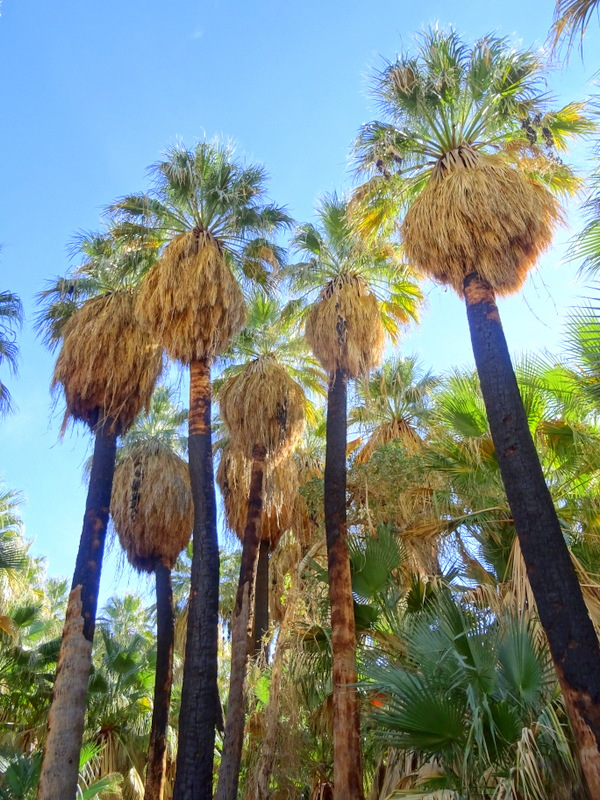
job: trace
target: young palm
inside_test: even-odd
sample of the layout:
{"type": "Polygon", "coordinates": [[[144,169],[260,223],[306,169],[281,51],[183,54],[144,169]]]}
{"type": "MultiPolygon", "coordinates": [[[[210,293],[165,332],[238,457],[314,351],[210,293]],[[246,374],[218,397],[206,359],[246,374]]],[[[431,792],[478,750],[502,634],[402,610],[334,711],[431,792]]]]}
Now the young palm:
{"type": "Polygon", "coordinates": [[[219,403],[224,422],[231,436],[231,446],[252,463],[238,590],[232,622],[232,651],[230,687],[223,748],[216,797],[220,800],[236,800],[244,729],[244,688],[247,661],[252,649],[252,624],[256,571],[259,552],[265,490],[265,473],[268,465],[272,467],[291,454],[304,429],[306,399],[302,389],[272,354],[265,354],[247,363],[240,372],[228,378],[219,391],[219,403]]]}
{"type": "Polygon", "coordinates": [[[157,655],[152,719],[145,785],[144,800],[162,800],[166,773],[167,734],[173,673],[174,617],[171,571],[181,551],[185,549],[191,536],[193,521],[192,498],[187,464],[179,454],[183,445],[177,430],[187,416],[172,404],[169,389],[160,386],[153,397],[149,414],[139,418],[124,438],[118,453],[111,500],[111,515],[116,532],[131,564],[139,571],[154,572],[156,581],[157,655]]]}
{"type": "MultiPolygon", "coordinates": [[[[18,347],[15,340],[15,332],[22,324],[23,314],[22,303],[16,294],[3,290],[0,294],[0,367],[5,361],[11,373],[15,373],[17,369],[18,353],[18,347]]],[[[4,415],[10,411],[12,406],[10,393],[5,384],[0,379],[0,416],[4,415]]]]}
{"type": "Polygon", "coordinates": [[[51,345],[61,344],[52,384],[61,386],[66,400],[65,426],[69,418],[83,421],[94,433],[95,441],[84,520],[67,612],[48,723],[48,728],[38,792],[39,800],[61,797],[74,799],[77,791],[79,756],[81,747],[100,578],[115,461],[117,436],[125,432],[143,407],[147,406],[162,366],[162,352],[135,315],[135,283],[147,262],[119,246],[108,236],[84,237],[79,245],[85,261],[72,276],[73,291],[69,291],[69,278],[58,282],[54,289],[42,294],[48,305],[39,317],[39,325],[51,345]]]}
{"type": "Polygon", "coordinates": [[[487,37],[469,48],[452,32],[433,30],[421,36],[416,57],[403,55],[382,70],[374,90],[390,121],[368,123],[358,138],[358,152],[363,168],[379,171],[364,194],[392,191],[397,208],[407,205],[401,229],[407,256],[425,274],[451,287],[465,299],[474,354],[498,462],[540,616],[560,678],[592,796],[600,796],[600,650],[529,430],[494,297],[517,291],[542,251],[548,246],[561,213],[559,203],[550,188],[567,188],[571,182],[568,168],[552,154],[565,146],[567,135],[590,129],[574,103],[554,113],[544,106],[541,65],[535,52],[512,50],[505,40],[487,37]]]}
{"type": "Polygon", "coordinates": [[[139,241],[162,239],[167,244],[156,267],[148,274],[137,305],[140,316],[147,321],[170,357],[190,367],[189,464],[194,504],[193,556],[188,627],[180,719],[180,731],[174,800],[198,800],[211,798],[215,731],[218,709],[217,672],[219,563],[211,438],[211,364],[243,326],[246,309],[238,280],[268,283],[271,270],[279,264],[279,250],[266,238],[290,222],[283,209],[265,203],[265,169],[255,165],[245,166],[235,159],[231,149],[216,143],[201,142],[192,150],[179,145],[168,150],[166,159],[154,165],[155,188],[150,194],[126,197],[113,206],[123,234],[139,241]]]}
{"type": "Polygon", "coordinates": [[[377,240],[367,244],[352,230],[347,204],[333,194],[325,199],[319,211],[319,225],[306,224],[300,227],[293,240],[293,248],[307,260],[294,267],[293,280],[296,290],[321,290],[306,314],[306,337],[314,353],[329,375],[327,415],[324,505],[328,558],[333,656],[334,711],[334,747],[335,799],[363,797],[358,699],[354,685],[356,681],[355,633],[352,592],[346,536],[346,473],[347,395],[348,380],[365,374],[379,363],[382,356],[386,332],[395,337],[401,324],[415,316],[420,293],[401,264],[397,248],[388,241],[377,240]]]}

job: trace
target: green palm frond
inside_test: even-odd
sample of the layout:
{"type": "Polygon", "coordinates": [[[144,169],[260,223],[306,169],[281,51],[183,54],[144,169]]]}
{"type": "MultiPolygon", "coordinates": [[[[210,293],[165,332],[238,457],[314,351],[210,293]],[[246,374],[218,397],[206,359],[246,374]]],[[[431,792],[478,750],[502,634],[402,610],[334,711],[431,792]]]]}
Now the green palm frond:
{"type": "Polygon", "coordinates": [[[555,50],[565,43],[568,54],[578,39],[582,47],[583,43],[583,38],[594,12],[598,7],[597,0],[556,0],[553,24],[550,33],[550,40],[555,50]]]}

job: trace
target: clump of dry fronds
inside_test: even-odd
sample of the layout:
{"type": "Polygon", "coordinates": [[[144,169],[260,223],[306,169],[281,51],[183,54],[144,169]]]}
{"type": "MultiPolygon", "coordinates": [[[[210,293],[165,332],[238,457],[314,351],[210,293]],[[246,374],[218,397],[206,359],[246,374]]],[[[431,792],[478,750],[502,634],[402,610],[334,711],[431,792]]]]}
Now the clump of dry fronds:
{"type": "Polygon", "coordinates": [[[355,463],[359,464],[364,463],[368,463],[371,457],[377,448],[398,440],[402,442],[408,452],[413,452],[419,449],[422,444],[422,441],[412,425],[402,418],[396,418],[379,424],[356,455],[355,463]]]}
{"type": "Polygon", "coordinates": [[[377,365],[382,357],[385,340],[385,334],[377,298],[369,290],[363,278],[355,274],[342,274],[329,282],[309,312],[306,320],[305,333],[308,342],[315,355],[329,374],[341,369],[348,371],[350,378],[366,373],[377,365]]]}
{"type": "Polygon", "coordinates": [[[265,448],[267,460],[273,464],[284,458],[292,452],[304,429],[305,421],[306,398],[302,389],[291,377],[285,368],[270,356],[262,356],[247,364],[242,371],[226,380],[219,392],[219,400],[222,417],[232,437],[232,447],[251,459],[254,446],[265,448]]]}
{"type": "Polygon", "coordinates": [[[190,539],[193,525],[193,508],[188,466],[184,460],[160,443],[143,442],[137,446],[116,466],[111,501],[111,514],[116,532],[131,564],[139,570],[152,572],[159,560],[171,569],[181,551],[186,547],[190,539]]]}
{"type": "Polygon", "coordinates": [[[232,337],[240,331],[245,321],[246,310],[242,293],[219,244],[209,232],[196,228],[188,232],[175,236],[166,248],[161,259],[150,271],[142,283],[137,307],[138,315],[148,324],[171,358],[187,364],[195,360],[213,357],[223,351],[232,337]]]}
{"type": "Polygon", "coordinates": [[[407,211],[401,228],[408,259],[419,269],[436,280],[451,285],[462,297],[464,277],[475,272],[499,294],[508,294],[517,291],[540,255],[550,244],[555,226],[562,219],[558,201],[543,184],[529,178],[498,155],[477,154],[475,159],[470,150],[464,158],[457,154],[451,161],[448,154],[436,168],[426,186],[407,211]]]}
{"type": "MultiPolygon", "coordinates": [[[[298,470],[293,457],[288,457],[274,465],[268,464],[265,473],[265,495],[261,528],[261,540],[269,541],[271,549],[275,547],[280,537],[292,524],[298,488],[298,470]]],[[[228,447],[223,450],[217,472],[217,483],[222,493],[227,527],[242,540],[247,518],[251,471],[250,461],[240,452],[228,447]]]]}
{"type": "Polygon", "coordinates": [[[69,417],[83,421],[93,427],[100,420],[110,417],[119,433],[125,432],[143,407],[147,410],[156,381],[162,369],[162,352],[145,326],[135,316],[135,296],[131,290],[111,292],[88,300],[72,316],[64,328],[62,345],[54,371],[52,386],[62,385],[66,400],[65,424],[69,417]]]}

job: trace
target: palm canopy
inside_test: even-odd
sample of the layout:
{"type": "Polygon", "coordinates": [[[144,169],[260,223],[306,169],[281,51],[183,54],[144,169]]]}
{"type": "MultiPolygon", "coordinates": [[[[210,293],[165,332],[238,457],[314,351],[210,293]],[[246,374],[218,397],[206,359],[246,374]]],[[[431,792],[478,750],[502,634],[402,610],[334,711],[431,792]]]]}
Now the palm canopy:
{"type": "MultiPolygon", "coordinates": [[[[21,300],[17,295],[8,291],[1,291],[0,296],[0,367],[5,361],[13,375],[17,369],[19,349],[15,339],[16,330],[22,326],[23,312],[21,300]]],[[[11,410],[11,400],[9,391],[5,384],[0,380],[0,416],[11,410]]]]}
{"type": "Polygon", "coordinates": [[[115,217],[119,233],[127,239],[143,243],[156,241],[167,242],[177,235],[197,229],[210,234],[225,252],[229,265],[240,280],[268,284],[270,273],[284,261],[284,251],[268,238],[293,223],[283,207],[266,202],[266,171],[262,165],[252,164],[247,165],[236,159],[233,147],[217,142],[200,141],[191,149],[179,144],[171,147],[165,153],[166,159],[152,165],[149,171],[155,183],[150,192],[131,195],[121,198],[108,209],[115,217]]]}
{"type": "Polygon", "coordinates": [[[540,54],[532,50],[517,51],[505,38],[486,36],[470,46],[463,43],[456,32],[434,28],[421,34],[417,41],[415,55],[404,53],[385,66],[374,78],[373,93],[387,120],[370,122],[361,129],[355,145],[358,172],[372,176],[358,193],[366,203],[367,214],[363,214],[362,225],[367,231],[392,223],[400,207],[421,191],[435,172],[470,167],[476,160],[474,153],[503,153],[512,161],[519,161],[525,172],[559,191],[572,191],[575,180],[571,171],[553,153],[566,149],[569,137],[588,132],[592,126],[583,115],[581,104],[571,103],[558,110],[549,109],[540,54]]]}
{"type": "Polygon", "coordinates": [[[85,301],[98,296],[138,286],[141,279],[156,261],[156,247],[133,248],[117,238],[111,229],[101,231],[83,232],[74,237],[69,248],[69,254],[79,262],[62,277],[57,277],[48,283],[47,287],[38,294],[38,301],[41,306],[34,325],[49,349],[55,349],[61,341],[64,327],[75,311],[79,309],[85,301]]]}
{"type": "Polygon", "coordinates": [[[350,204],[335,193],[324,196],[317,212],[318,224],[306,223],[298,228],[292,240],[292,248],[303,260],[284,271],[291,279],[292,288],[299,298],[294,303],[299,307],[314,300],[316,295],[341,286],[346,281],[354,279],[375,296],[379,303],[382,323],[387,333],[394,341],[398,338],[401,326],[418,318],[418,307],[422,300],[422,293],[407,264],[403,263],[400,247],[393,239],[376,238],[368,241],[361,238],[354,227],[350,213],[350,204]]]}

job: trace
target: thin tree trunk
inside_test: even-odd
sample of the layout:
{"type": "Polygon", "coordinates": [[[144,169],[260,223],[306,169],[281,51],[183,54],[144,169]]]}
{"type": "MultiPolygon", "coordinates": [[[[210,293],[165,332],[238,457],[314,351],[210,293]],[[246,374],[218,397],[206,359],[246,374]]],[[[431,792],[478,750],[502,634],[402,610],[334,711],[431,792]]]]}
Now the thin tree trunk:
{"type": "Polygon", "coordinates": [[[67,609],[47,726],[47,734],[37,794],[38,800],[75,800],[79,773],[79,760],[82,743],[98,596],[116,455],[116,433],[110,430],[114,421],[107,419],[97,425],[91,472],[81,537],[67,609]]]}
{"type": "Polygon", "coordinates": [[[264,497],[264,479],[266,448],[254,446],[247,517],[244,533],[240,574],[232,625],[230,683],[223,747],[216,794],[216,800],[236,800],[238,787],[245,721],[246,679],[246,669],[252,646],[252,626],[254,595],[264,497]]]}
{"type": "Polygon", "coordinates": [[[464,286],[468,318],[474,354],[496,454],[529,580],[560,682],[591,798],[600,800],[600,650],[596,634],[588,613],[576,574],[540,464],[517,385],[493,292],[490,286],[475,273],[465,278],[464,286]]]}
{"type": "Polygon", "coordinates": [[[360,720],[357,691],[354,685],[357,681],[355,622],[346,526],[346,457],[347,435],[347,372],[338,369],[332,376],[329,384],[326,429],[326,456],[324,478],[324,505],[328,563],[333,659],[333,735],[334,757],[334,800],[360,800],[364,798],[362,775],[362,758],[360,740],[360,720]]]}
{"type": "Polygon", "coordinates": [[[210,365],[209,360],[199,360],[190,363],[189,458],[189,467],[194,509],[193,548],[187,634],[179,726],[177,764],[173,800],[211,800],[212,793],[215,729],[218,718],[219,701],[217,680],[218,670],[218,636],[219,560],[211,435],[211,388],[210,365]]]}
{"type": "Polygon", "coordinates": [[[158,559],[155,568],[157,620],[157,655],[152,719],[145,786],[144,800],[162,800],[163,796],[166,772],[167,739],[173,671],[174,625],[173,597],[170,568],[158,559]]]}
{"type": "Polygon", "coordinates": [[[253,631],[253,656],[258,656],[262,646],[265,662],[268,662],[268,643],[265,638],[269,628],[269,566],[270,544],[268,540],[261,540],[260,545],[256,578],[255,605],[253,631]]]}

